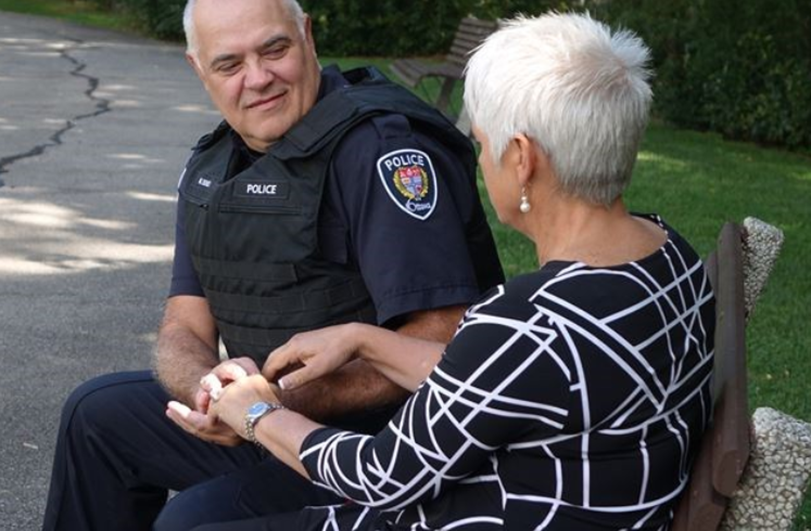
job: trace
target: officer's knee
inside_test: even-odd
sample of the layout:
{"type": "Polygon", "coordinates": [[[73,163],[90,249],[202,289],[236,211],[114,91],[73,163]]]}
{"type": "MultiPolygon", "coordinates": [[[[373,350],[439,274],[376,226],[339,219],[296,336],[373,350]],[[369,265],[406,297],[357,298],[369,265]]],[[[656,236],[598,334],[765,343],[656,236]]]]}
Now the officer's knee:
{"type": "Polygon", "coordinates": [[[159,514],[156,520],[153,522],[152,531],[187,531],[193,527],[193,524],[184,520],[182,510],[176,510],[176,506],[175,502],[177,497],[180,493],[172,498],[159,514]]]}
{"type": "Polygon", "coordinates": [[[150,380],[148,371],[137,373],[116,373],[99,376],[85,382],[79,386],[70,394],[65,403],[62,410],[60,430],[71,438],[80,437],[103,430],[116,423],[116,419],[120,417],[120,412],[128,407],[128,403],[137,399],[136,387],[150,380]]]}
{"type": "Polygon", "coordinates": [[[223,476],[194,485],[180,492],[169,501],[160,514],[153,525],[153,531],[192,531],[203,525],[221,522],[237,521],[254,516],[252,512],[247,512],[239,503],[240,494],[244,487],[244,478],[237,474],[223,476]]]}
{"type": "Polygon", "coordinates": [[[204,514],[208,511],[210,505],[201,497],[197,486],[178,493],[172,497],[153,523],[152,531],[188,531],[206,522],[207,518],[204,514]]]}

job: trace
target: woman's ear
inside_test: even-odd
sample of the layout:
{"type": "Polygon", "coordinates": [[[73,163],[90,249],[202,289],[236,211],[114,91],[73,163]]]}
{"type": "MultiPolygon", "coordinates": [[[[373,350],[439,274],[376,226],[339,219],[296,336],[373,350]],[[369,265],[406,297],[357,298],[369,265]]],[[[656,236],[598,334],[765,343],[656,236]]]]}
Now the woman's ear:
{"type": "Polygon", "coordinates": [[[538,154],[535,143],[529,137],[522,133],[518,133],[511,141],[515,150],[515,169],[520,186],[527,186],[532,179],[537,168],[538,160],[538,154]]]}

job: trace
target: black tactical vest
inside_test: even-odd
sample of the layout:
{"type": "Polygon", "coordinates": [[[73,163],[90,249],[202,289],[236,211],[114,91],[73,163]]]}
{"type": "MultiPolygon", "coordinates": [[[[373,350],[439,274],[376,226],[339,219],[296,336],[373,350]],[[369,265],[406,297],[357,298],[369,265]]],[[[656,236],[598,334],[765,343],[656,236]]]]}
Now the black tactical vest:
{"type": "Polygon", "coordinates": [[[251,356],[261,366],[269,352],[298,332],[351,321],[376,323],[376,312],[359,271],[353,266],[328,261],[320,254],[317,233],[319,209],[330,159],[340,140],[354,125],[375,115],[394,113],[406,116],[413,127],[433,135],[466,164],[468,171],[475,172],[475,156],[470,143],[447,119],[406,90],[390,82],[374,69],[358,69],[344,74],[351,85],[329,93],[318,102],[310,112],[248,169],[230,177],[227,173],[234,146],[227,124],[202,139],[190,160],[179,193],[185,203],[185,230],[192,261],[229,356],[251,356]]]}

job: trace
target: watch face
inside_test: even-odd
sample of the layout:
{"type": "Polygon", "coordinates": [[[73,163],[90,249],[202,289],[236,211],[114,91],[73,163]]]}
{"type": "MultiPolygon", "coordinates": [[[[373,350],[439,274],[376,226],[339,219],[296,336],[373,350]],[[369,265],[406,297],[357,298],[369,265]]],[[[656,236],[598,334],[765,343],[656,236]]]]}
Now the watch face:
{"type": "Polygon", "coordinates": [[[254,417],[263,413],[269,408],[269,405],[263,402],[259,402],[254,404],[249,408],[247,412],[249,416],[254,417]]]}

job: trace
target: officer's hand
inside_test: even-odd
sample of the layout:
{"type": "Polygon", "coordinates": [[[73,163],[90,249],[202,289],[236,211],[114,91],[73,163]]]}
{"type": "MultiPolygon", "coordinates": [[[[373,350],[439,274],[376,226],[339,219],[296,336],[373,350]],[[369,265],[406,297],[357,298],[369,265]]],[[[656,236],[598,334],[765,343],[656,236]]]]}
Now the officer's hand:
{"type": "Polygon", "coordinates": [[[205,441],[225,446],[236,446],[245,441],[229,426],[216,416],[203,413],[193,410],[184,404],[176,401],[170,401],[167,406],[166,415],[176,424],[187,432],[205,441]]]}
{"type": "Polygon", "coordinates": [[[269,382],[276,382],[282,390],[291,390],[336,370],[354,358],[360,345],[358,325],[350,324],[329,327],[314,331],[297,334],[286,343],[272,352],[263,367],[262,373],[269,382]]]}

